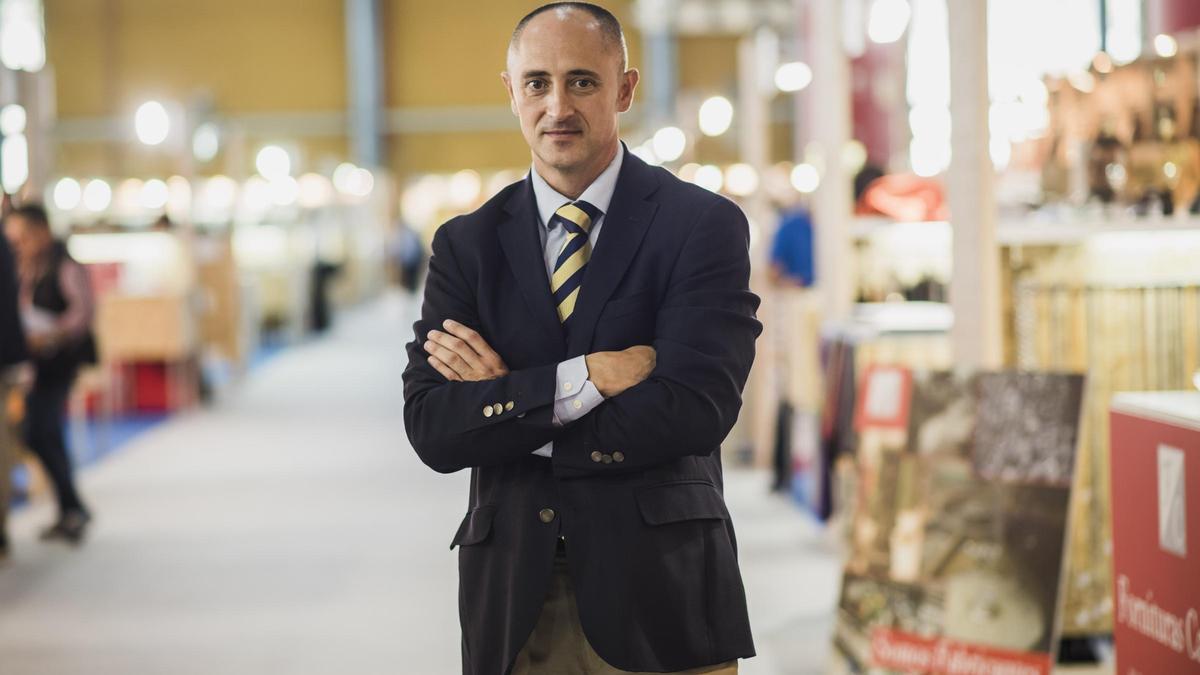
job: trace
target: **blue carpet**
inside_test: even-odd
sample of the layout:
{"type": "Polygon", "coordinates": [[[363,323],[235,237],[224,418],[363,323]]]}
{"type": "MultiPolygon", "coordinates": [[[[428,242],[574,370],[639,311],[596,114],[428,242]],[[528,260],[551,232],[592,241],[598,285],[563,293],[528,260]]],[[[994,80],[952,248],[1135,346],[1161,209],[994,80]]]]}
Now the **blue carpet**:
{"type": "MultiPolygon", "coordinates": [[[[164,413],[136,414],[119,417],[107,422],[90,419],[85,423],[82,432],[82,439],[76,434],[69,424],[64,425],[64,433],[71,451],[72,458],[76,471],[81,470],[97,462],[120,449],[136,437],[169,419],[169,415],[164,413]]],[[[12,481],[14,496],[14,508],[25,503],[30,483],[30,476],[25,464],[19,464],[13,470],[12,481]]]]}
{"type": "MultiPolygon", "coordinates": [[[[170,419],[170,413],[133,413],[117,417],[107,422],[88,418],[80,431],[72,429],[69,423],[64,425],[64,431],[76,471],[83,470],[123,448],[136,437],[170,419]]],[[[277,336],[265,338],[249,359],[248,370],[253,371],[263,366],[292,345],[277,336]]],[[[15,507],[23,504],[29,488],[30,477],[24,464],[14,467],[12,478],[15,507]]]]}

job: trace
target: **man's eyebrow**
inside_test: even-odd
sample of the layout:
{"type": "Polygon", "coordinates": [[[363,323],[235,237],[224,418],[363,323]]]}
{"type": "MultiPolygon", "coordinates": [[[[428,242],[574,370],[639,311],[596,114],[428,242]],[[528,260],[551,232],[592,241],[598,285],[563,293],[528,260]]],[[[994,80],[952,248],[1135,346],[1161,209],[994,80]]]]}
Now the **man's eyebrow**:
{"type": "MultiPolygon", "coordinates": [[[[600,75],[593,71],[585,69],[575,69],[568,71],[567,76],[584,76],[596,79],[600,79],[600,75]]],[[[528,79],[538,77],[551,77],[551,72],[543,70],[532,70],[526,71],[522,74],[522,79],[528,79]]]]}

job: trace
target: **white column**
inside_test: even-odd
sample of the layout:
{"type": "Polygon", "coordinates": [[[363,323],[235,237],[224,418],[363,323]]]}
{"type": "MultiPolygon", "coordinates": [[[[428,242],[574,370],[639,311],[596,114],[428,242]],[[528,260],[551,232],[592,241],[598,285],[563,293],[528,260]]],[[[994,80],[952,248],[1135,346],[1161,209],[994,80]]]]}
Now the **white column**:
{"type": "Polygon", "coordinates": [[[999,254],[996,242],[997,211],[994,190],[994,172],[989,153],[988,115],[989,111],[987,56],[987,0],[952,0],[948,3],[948,18],[951,88],[952,158],[946,181],[953,234],[953,267],[949,293],[954,315],[952,339],[955,361],[958,365],[976,367],[999,367],[1002,361],[1000,325],[999,254]]]}
{"type": "Polygon", "coordinates": [[[814,142],[820,147],[824,165],[820,186],[813,198],[814,239],[816,251],[815,270],[817,286],[822,298],[823,313],[826,320],[840,320],[850,315],[854,299],[853,253],[849,233],[852,216],[852,179],[842,161],[842,150],[851,137],[850,86],[849,63],[842,45],[842,3],[829,0],[810,0],[808,6],[810,21],[808,34],[811,44],[814,78],[807,100],[814,142]]]}

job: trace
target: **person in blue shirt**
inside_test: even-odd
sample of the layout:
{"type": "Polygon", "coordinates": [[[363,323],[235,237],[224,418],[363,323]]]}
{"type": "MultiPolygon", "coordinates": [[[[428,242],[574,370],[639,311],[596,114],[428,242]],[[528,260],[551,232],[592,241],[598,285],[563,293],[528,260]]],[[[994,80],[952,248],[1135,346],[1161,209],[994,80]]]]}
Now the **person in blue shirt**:
{"type": "Polygon", "coordinates": [[[806,208],[797,207],[789,211],[784,212],[773,241],[770,257],[770,276],[772,283],[808,287],[814,283],[813,242],[813,227],[810,215],[806,208]]]}

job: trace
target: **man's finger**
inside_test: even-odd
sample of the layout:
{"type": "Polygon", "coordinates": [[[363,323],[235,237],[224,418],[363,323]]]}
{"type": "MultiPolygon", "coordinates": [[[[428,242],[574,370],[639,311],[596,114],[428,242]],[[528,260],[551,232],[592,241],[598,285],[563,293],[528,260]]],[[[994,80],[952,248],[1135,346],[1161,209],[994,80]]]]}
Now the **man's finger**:
{"type": "Polygon", "coordinates": [[[482,363],[490,371],[507,371],[507,366],[499,355],[482,337],[478,332],[464,325],[452,320],[446,320],[443,324],[444,328],[451,334],[466,342],[478,355],[482,363]]]}
{"type": "Polygon", "coordinates": [[[435,356],[430,355],[428,358],[428,362],[441,374],[448,380],[453,381],[461,381],[462,378],[452,369],[435,356]]]}
{"type": "Polygon", "coordinates": [[[449,367],[460,376],[465,377],[469,372],[469,367],[465,361],[455,352],[431,340],[425,342],[424,347],[427,353],[438,358],[441,363],[449,367]]]}
{"type": "Polygon", "coordinates": [[[429,339],[454,354],[469,367],[476,370],[482,370],[482,364],[480,356],[472,347],[462,340],[454,336],[434,330],[430,330],[428,335],[429,339]]]}
{"type": "Polygon", "coordinates": [[[446,320],[442,325],[449,333],[465,342],[481,357],[486,358],[490,355],[495,353],[478,332],[464,325],[452,320],[446,320]]]}

